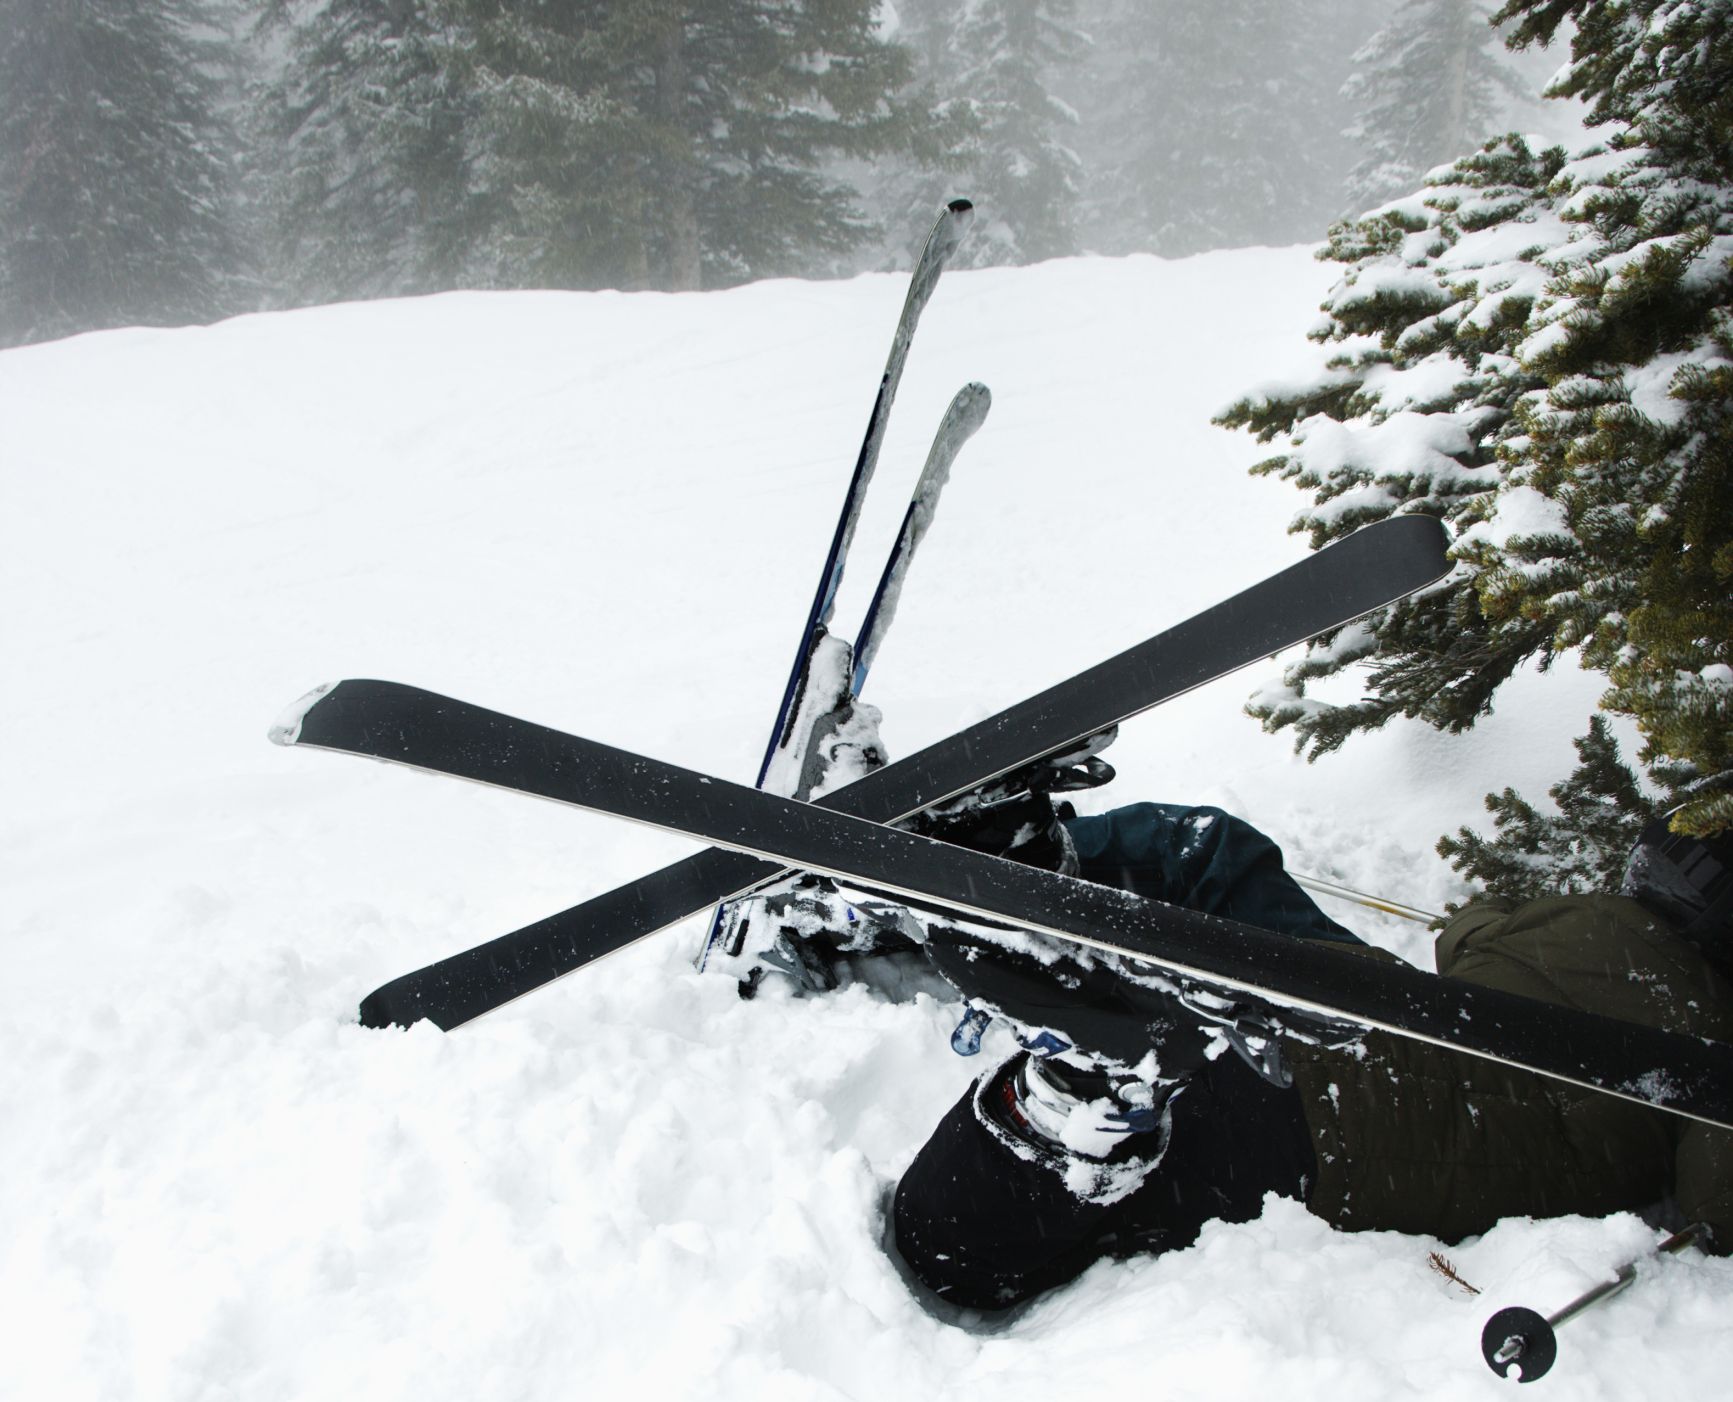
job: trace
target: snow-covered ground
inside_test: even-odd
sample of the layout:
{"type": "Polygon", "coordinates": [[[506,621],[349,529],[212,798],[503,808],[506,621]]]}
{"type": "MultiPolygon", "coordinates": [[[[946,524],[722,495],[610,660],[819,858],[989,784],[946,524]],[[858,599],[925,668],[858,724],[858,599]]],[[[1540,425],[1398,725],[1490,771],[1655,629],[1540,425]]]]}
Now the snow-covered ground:
{"type": "MultiPolygon", "coordinates": [[[[1010,1319],[984,1321],[929,1312],[882,1249],[885,1193],[976,1067],[947,1050],[954,1008],[868,996],[740,1001],[726,980],[691,973],[694,921],[451,1034],[361,1030],[355,1001],[388,977],[554,911],[690,850],[687,843],[525,799],[265,742],[268,724],[312,684],[348,675],[393,677],[731,777],[753,772],[904,290],[897,277],[770,283],[709,295],[462,295],[245,318],[203,330],[114,332],[0,354],[0,648],[6,660],[0,936],[0,1397],[40,1399],[1066,1398],[1369,1399],[1508,1396],[1478,1357],[1481,1321],[1506,1302],[1554,1309],[1653,1238],[1637,1220],[1512,1222],[1447,1253],[1478,1298],[1431,1270],[1426,1239],[1333,1233],[1289,1202],[1164,1259],[1104,1266],[1010,1319]]],[[[1250,250],[1179,261],[1086,259],[947,277],[917,341],[840,614],[856,616],[944,403],[969,378],[993,387],[995,411],[960,463],[868,692],[901,754],[1154,632],[1302,555],[1291,488],[1245,474],[1260,447],[1207,421],[1238,389],[1293,369],[1330,274],[1300,250],[1250,250]]],[[[1460,892],[1430,846],[1506,781],[1538,794],[1567,770],[1596,687],[1569,665],[1508,687],[1497,715],[1464,738],[1399,727],[1311,767],[1239,713],[1258,668],[1141,719],[1111,753],[1123,776],[1096,804],[1164,796],[1225,804],[1270,829],[1299,868],[1434,908],[1460,892]]],[[[1716,1396],[1733,1370],[1732,1267],[1691,1255],[1563,1333],[1551,1397],[1716,1396]]],[[[1425,941],[1350,906],[1331,913],[1416,957],[1425,941]]]]}

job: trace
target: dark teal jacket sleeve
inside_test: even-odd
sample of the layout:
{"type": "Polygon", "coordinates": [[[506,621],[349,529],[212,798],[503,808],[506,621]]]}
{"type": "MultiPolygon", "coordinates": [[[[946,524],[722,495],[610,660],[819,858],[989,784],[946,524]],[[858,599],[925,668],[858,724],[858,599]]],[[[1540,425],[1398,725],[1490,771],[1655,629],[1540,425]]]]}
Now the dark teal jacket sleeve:
{"type": "Polygon", "coordinates": [[[1252,825],[1218,808],[1142,802],[1098,815],[1068,819],[1065,824],[1076,846],[1083,879],[1127,889],[1147,897],[1230,918],[1274,932],[1327,941],[1361,944],[1353,934],[1326,916],[1285,870],[1279,846],[1252,825]]]}

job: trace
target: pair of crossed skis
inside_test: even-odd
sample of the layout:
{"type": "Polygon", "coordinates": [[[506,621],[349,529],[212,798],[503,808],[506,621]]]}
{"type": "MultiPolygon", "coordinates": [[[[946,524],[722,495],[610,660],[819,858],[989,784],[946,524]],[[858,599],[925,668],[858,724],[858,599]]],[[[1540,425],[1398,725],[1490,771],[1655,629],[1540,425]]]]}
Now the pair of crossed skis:
{"type": "Polygon", "coordinates": [[[809,805],[683,769],[411,687],[381,681],[344,681],[305,697],[272,732],[276,742],[363,755],[580,806],[721,844],[551,918],[384,985],[363,1004],[363,1021],[377,1026],[426,1016],[449,1028],[667,925],[802,870],[1065,940],[1299,1009],[1459,1050],[1708,1122],[1733,1127],[1733,1046],[1595,1015],[1365,958],[910,834],[884,824],[977,786],[1250,661],[1400,597],[1444,572],[1442,527],[1426,518],[1404,516],[1366,528],[1234,598],[1005,712],[809,805]],[[1222,647],[1223,628],[1237,635],[1234,649],[1222,647]]]}

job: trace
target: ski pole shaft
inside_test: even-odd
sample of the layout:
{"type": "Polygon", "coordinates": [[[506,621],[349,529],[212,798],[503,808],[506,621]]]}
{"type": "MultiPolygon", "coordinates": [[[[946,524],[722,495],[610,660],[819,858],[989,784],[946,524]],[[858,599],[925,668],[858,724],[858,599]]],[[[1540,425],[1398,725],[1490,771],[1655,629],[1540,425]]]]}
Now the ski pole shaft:
{"type": "MultiPolygon", "coordinates": [[[[1593,1305],[1618,1293],[1635,1280],[1640,1263],[1646,1258],[1637,1258],[1619,1267],[1613,1279],[1589,1290],[1547,1317],[1548,1324],[1557,1327],[1593,1305]]],[[[1697,1241],[1708,1230],[1703,1223],[1694,1223],[1667,1238],[1656,1247],[1652,1255],[1656,1257],[1676,1253],[1697,1241]]]]}
{"type": "Polygon", "coordinates": [[[1588,1290],[1547,1316],[1522,1306],[1504,1308],[1489,1318],[1482,1334],[1482,1352],[1489,1366],[1501,1376],[1509,1376],[1508,1369],[1514,1364],[1519,1368],[1518,1381],[1534,1381],[1549,1371],[1557,1357],[1556,1329],[1596,1304],[1622,1292],[1636,1279],[1640,1265],[1647,1259],[1677,1252],[1708,1235],[1706,1224],[1694,1223],[1664,1240],[1649,1255],[1619,1265],[1613,1277],[1588,1290]]]}
{"type": "Polygon", "coordinates": [[[1420,923],[1433,924],[1444,920],[1444,916],[1364,892],[1336,883],[1290,871],[1290,875],[1303,888],[1352,902],[1393,915],[1420,923]]]}

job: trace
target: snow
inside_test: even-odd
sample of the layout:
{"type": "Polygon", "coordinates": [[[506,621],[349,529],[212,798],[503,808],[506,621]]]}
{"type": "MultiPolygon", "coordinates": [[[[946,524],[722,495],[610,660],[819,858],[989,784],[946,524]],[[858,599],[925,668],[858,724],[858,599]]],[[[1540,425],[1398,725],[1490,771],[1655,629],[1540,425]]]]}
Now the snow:
{"type": "Polygon", "coordinates": [[[306,716],[315,703],[330,693],[336,683],[326,683],[314,688],[287,708],[268,729],[267,736],[275,745],[292,746],[298,743],[306,716]]]}
{"type": "Polygon", "coordinates": [[[1343,422],[1323,414],[1310,415],[1296,426],[1290,458],[1306,473],[1321,481],[1332,481],[1361,470],[1373,474],[1372,480],[1306,510],[1307,519],[1328,522],[1351,512],[1370,510],[1385,512],[1401,500],[1392,483],[1408,477],[1429,480],[1435,492],[1482,489],[1494,485],[1497,474],[1463,467],[1455,455],[1466,456],[1471,445],[1470,428],[1482,411],[1471,409],[1456,413],[1420,413],[1401,409],[1373,422],[1359,421],[1343,422]]]}
{"type": "Polygon", "coordinates": [[[1483,541],[1494,548],[1503,549],[1514,541],[1539,537],[1568,535],[1568,525],[1563,506],[1532,487],[1520,485],[1508,488],[1496,496],[1492,514],[1487,520],[1475,523],[1461,536],[1464,542],[1483,541]]]}
{"type": "Polygon", "coordinates": [[[1336,308],[1345,312],[1362,307],[1366,304],[1386,299],[1422,303],[1439,303],[1443,296],[1436,279],[1428,270],[1392,263],[1375,262],[1357,270],[1347,278],[1343,289],[1335,298],[1336,308]]]}
{"type": "Polygon", "coordinates": [[[1708,239],[1694,255],[1681,276],[1680,285],[1683,291],[1700,296],[1711,294],[1727,281],[1733,268],[1733,234],[1718,234],[1708,239]]]}
{"type": "Polygon", "coordinates": [[[1642,366],[1627,367],[1623,374],[1623,381],[1633,407],[1652,422],[1671,427],[1682,425],[1689,411],[1689,403],[1673,396],[1672,389],[1678,381],[1678,372],[1688,366],[1712,367],[1717,363],[1727,363],[1717,353],[1713,343],[1706,340],[1686,351],[1661,353],[1642,366]]]}
{"type": "MultiPolygon", "coordinates": [[[[1649,153],[1644,147],[1631,145],[1611,146],[1602,139],[1593,139],[1575,151],[1562,167],[1556,179],[1560,184],[1580,189],[1612,185],[1624,174],[1640,164],[1649,153]]],[[[1616,125],[1608,130],[1623,133],[1624,127],[1616,125]]]]}
{"type": "MultiPolygon", "coordinates": [[[[452,1033],[360,1029],[356,1000],[386,978],[543,916],[690,851],[690,844],[517,796],[266,743],[272,719],[322,678],[388,676],[733,778],[753,773],[904,292],[895,276],[834,283],[773,282],[710,295],[466,294],[244,318],[208,328],[111,332],[0,354],[0,558],[6,686],[0,1005],[0,1397],[270,1399],[1085,1397],[1359,1399],[1508,1396],[1477,1354],[1481,1322],[1503,1303],[1555,1309],[1655,1239],[1635,1218],[1510,1223],[1446,1253],[1475,1298],[1428,1265],[1429,1239],[1335,1233],[1288,1202],[1163,1259],[1104,1265],[1010,1319],[986,1321],[926,1307],[883,1248],[885,1194],[976,1067],[947,1048],[957,1008],[867,995],[739,1000],[730,981],[691,972],[700,918],[452,1033]]],[[[837,617],[857,619],[945,403],[970,378],[993,387],[994,414],[961,456],[871,683],[892,753],[906,753],[1140,639],[1301,556],[1292,487],[1246,475],[1260,445],[1208,425],[1208,408],[1309,363],[1304,331],[1335,273],[1298,248],[1160,259],[1082,260],[947,276],[918,337],[837,617]]],[[[1516,678],[1469,736],[1394,726],[1310,767],[1239,712],[1265,668],[1189,694],[1131,726],[1110,755],[1123,777],[1092,804],[1166,796],[1222,805],[1257,819],[1307,872],[1433,909],[1461,892],[1430,846],[1506,782],[1536,796],[1566,773],[1599,687],[1562,667],[1516,678]]],[[[1563,1332],[1549,1397],[1713,1396],[1733,1364],[1722,1312],[1733,1269],[1689,1253],[1563,1332]]],[[[1421,959],[1418,929],[1347,905],[1331,914],[1421,959]]]]}
{"type": "Polygon", "coordinates": [[[1448,405],[1459,395],[1463,374],[1461,364],[1444,355],[1424,355],[1399,368],[1389,363],[1375,364],[1366,370],[1361,381],[1363,394],[1376,397],[1381,407],[1391,412],[1412,408],[1448,405]]]}

